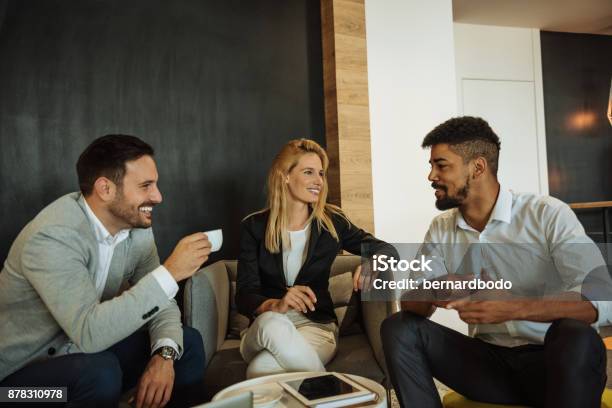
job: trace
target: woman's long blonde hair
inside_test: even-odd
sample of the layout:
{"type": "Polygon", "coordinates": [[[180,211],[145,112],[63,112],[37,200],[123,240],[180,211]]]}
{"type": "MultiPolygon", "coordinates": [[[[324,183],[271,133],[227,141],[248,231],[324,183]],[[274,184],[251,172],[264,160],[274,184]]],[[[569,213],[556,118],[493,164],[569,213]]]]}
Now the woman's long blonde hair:
{"type": "Polygon", "coordinates": [[[323,228],[329,232],[335,240],[339,239],[331,217],[332,213],[346,218],[339,207],[326,203],[328,191],[327,174],[329,159],[324,149],[317,142],[307,139],[290,140],[276,156],[268,173],[267,186],[267,208],[261,211],[270,210],[265,235],[265,248],[272,253],[280,253],[283,247],[289,248],[287,202],[288,188],[285,180],[290,171],[295,167],[302,156],[309,153],[314,153],[321,159],[323,170],[323,184],[316,203],[311,204],[311,212],[308,223],[315,219],[319,229],[323,228]]]}

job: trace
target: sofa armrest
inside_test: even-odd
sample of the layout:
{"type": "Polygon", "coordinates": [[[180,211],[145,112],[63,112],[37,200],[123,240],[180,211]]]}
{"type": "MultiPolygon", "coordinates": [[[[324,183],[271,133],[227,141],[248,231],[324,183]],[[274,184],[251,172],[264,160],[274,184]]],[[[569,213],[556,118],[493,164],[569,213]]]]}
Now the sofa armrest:
{"type": "Polygon", "coordinates": [[[361,301],[361,307],[363,319],[363,326],[377,362],[385,374],[387,382],[389,378],[384,356],[380,331],[381,324],[386,318],[399,310],[399,302],[393,301],[361,301]]]}
{"type": "Polygon", "coordinates": [[[226,266],[224,261],[218,261],[200,270],[186,282],[184,293],[184,318],[185,324],[198,330],[203,339],[207,365],[215,353],[222,345],[226,337],[228,322],[230,285],[226,266]]]}

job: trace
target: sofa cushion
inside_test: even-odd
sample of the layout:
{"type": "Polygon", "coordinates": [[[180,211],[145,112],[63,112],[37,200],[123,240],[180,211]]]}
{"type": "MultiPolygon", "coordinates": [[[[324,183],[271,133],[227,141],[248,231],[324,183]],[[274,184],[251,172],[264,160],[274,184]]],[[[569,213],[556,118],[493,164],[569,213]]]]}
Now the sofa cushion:
{"type": "Polygon", "coordinates": [[[227,321],[229,301],[229,284],[225,268],[222,262],[217,262],[206,267],[206,272],[198,273],[186,282],[184,292],[184,302],[183,315],[185,324],[198,330],[202,336],[206,357],[208,363],[218,348],[225,340],[227,329],[227,321]]]}
{"type": "Polygon", "coordinates": [[[352,273],[360,263],[360,257],[353,255],[338,255],[331,266],[330,275],[330,284],[329,288],[335,308],[336,315],[339,321],[339,332],[340,336],[344,336],[363,333],[361,325],[361,310],[359,293],[352,292],[352,273]]]}
{"type": "Polygon", "coordinates": [[[346,272],[330,277],[329,284],[329,289],[332,300],[334,304],[334,310],[338,320],[340,337],[341,336],[363,333],[360,323],[361,319],[359,294],[353,291],[352,271],[346,272]]]}
{"type": "Polygon", "coordinates": [[[235,301],[237,270],[237,260],[225,260],[224,262],[226,267],[230,284],[230,305],[228,323],[227,339],[240,339],[240,333],[249,326],[249,318],[239,313],[236,306],[235,301]]]}
{"type": "Polygon", "coordinates": [[[348,271],[354,271],[359,264],[361,260],[359,256],[353,255],[338,255],[331,266],[330,275],[332,277],[336,275],[344,273],[348,271]]]}
{"type": "Polygon", "coordinates": [[[230,306],[227,339],[240,339],[240,333],[249,326],[249,318],[239,313],[235,304],[236,282],[231,280],[230,285],[230,306]]]}
{"type": "Polygon", "coordinates": [[[227,387],[234,384],[246,380],[246,374],[247,364],[242,358],[240,354],[237,340],[228,340],[222,345],[220,350],[216,352],[207,366],[204,380],[206,397],[210,399],[218,392],[227,387]]]}
{"type": "Polygon", "coordinates": [[[352,273],[349,271],[330,277],[328,286],[329,290],[333,303],[335,307],[344,306],[348,305],[352,297],[354,292],[352,286],[352,273]]]}
{"type": "Polygon", "coordinates": [[[385,376],[377,363],[367,338],[364,334],[359,334],[342,337],[339,341],[338,351],[335,357],[325,368],[329,371],[333,371],[363,376],[379,383],[383,382],[385,376]]]}

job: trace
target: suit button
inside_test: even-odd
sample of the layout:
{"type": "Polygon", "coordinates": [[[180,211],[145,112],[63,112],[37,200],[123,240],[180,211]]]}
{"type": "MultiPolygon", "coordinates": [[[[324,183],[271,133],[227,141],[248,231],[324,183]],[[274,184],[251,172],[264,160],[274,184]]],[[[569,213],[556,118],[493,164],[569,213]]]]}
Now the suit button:
{"type": "Polygon", "coordinates": [[[52,356],[53,355],[56,353],[56,349],[54,347],[50,347],[48,350],[48,355],[52,356]]]}

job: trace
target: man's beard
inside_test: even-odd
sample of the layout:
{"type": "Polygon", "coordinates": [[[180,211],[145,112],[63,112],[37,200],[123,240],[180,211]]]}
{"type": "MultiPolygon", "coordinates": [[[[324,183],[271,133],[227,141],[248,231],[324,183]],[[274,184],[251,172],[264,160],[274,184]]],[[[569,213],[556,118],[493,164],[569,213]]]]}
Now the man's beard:
{"type": "Polygon", "coordinates": [[[127,204],[121,188],[118,188],[117,195],[109,207],[109,211],[112,215],[121,220],[132,228],[149,228],[152,224],[145,221],[141,218],[139,208],[142,206],[150,206],[152,207],[156,204],[150,203],[142,203],[134,209],[127,204]]]}
{"type": "Polygon", "coordinates": [[[439,185],[432,183],[432,187],[435,188],[442,189],[445,194],[444,198],[436,199],[435,205],[438,210],[446,210],[459,207],[463,203],[464,199],[468,196],[470,184],[469,181],[469,175],[466,179],[465,185],[461,188],[460,188],[455,196],[448,196],[448,187],[439,185]]]}

